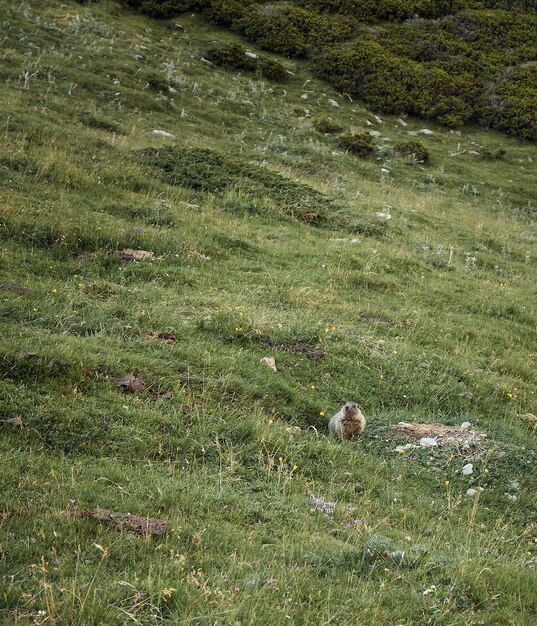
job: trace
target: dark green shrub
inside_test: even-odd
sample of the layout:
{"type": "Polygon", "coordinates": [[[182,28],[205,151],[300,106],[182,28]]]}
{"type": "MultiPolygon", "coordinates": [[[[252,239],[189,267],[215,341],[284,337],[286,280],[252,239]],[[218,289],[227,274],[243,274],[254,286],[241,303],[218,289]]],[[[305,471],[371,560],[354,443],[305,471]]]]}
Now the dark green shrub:
{"type": "Polygon", "coordinates": [[[401,154],[407,157],[407,162],[412,163],[418,162],[423,163],[427,163],[429,160],[429,153],[426,147],[420,142],[416,140],[412,140],[400,144],[396,146],[397,151],[401,154]]]}
{"type": "Polygon", "coordinates": [[[168,79],[160,74],[154,71],[150,71],[143,75],[143,80],[145,80],[148,87],[153,90],[161,92],[165,92],[169,90],[170,84],[168,79]]]}
{"type": "Polygon", "coordinates": [[[283,82],[289,79],[289,74],[282,64],[270,58],[264,57],[259,59],[258,68],[261,75],[265,79],[277,82],[283,82]]]}
{"type": "Polygon", "coordinates": [[[290,56],[304,56],[310,50],[314,48],[322,48],[347,38],[351,35],[352,30],[349,23],[345,20],[329,17],[297,8],[265,5],[254,6],[237,20],[236,25],[245,36],[262,48],[290,56]]]}
{"type": "Polygon", "coordinates": [[[134,8],[138,8],[148,15],[155,18],[167,18],[172,17],[186,11],[195,10],[201,10],[209,6],[210,0],[122,0],[123,5],[134,8]]]}
{"type": "Polygon", "coordinates": [[[235,27],[235,30],[240,19],[246,14],[247,10],[256,10],[259,6],[258,0],[213,0],[204,12],[205,16],[210,20],[222,25],[235,27]]]}
{"type": "Polygon", "coordinates": [[[123,127],[116,121],[98,114],[90,113],[80,115],[79,120],[85,125],[94,128],[118,134],[125,134],[123,127]]]}
{"type": "Polygon", "coordinates": [[[333,46],[316,56],[316,69],[319,74],[333,84],[341,91],[364,100],[375,109],[387,113],[401,113],[409,111],[411,107],[411,90],[415,71],[410,62],[400,59],[372,40],[362,40],[349,45],[333,46]]]}
{"type": "Polygon", "coordinates": [[[366,133],[355,133],[353,134],[348,134],[342,135],[339,139],[339,143],[341,147],[355,155],[363,158],[366,157],[374,151],[374,144],[371,136],[366,133]]]}
{"type": "Polygon", "coordinates": [[[246,49],[236,43],[230,45],[211,49],[206,55],[207,59],[219,66],[254,72],[258,72],[260,76],[268,80],[283,82],[288,79],[288,74],[285,68],[281,63],[265,57],[261,57],[253,58],[247,55],[246,49]]]}
{"type": "Polygon", "coordinates": [[[140,160],[169,185],[178,185],[201,191],[216,193],[233,190],[245,197],[263,197],[279,211],[298,216],[308,211],[320,214],[331,206],[330,201],[321,193],[308,186],[295,182],[265,168],[251,164],[239,157],[228,156],[209,149],[189,147],[168,147],[159,149],[147,149],[140,152],[140,160]]]}
{"type": "Polygon", "coordinates": [[[248,57],[244,48],[238,44],[231,44],[231,45],[213,48],[205,55],[207,59],[216,65],[220,66],[246,70],[249,71],[255,71],[257,67],[257,63],[255,59],[248,57]]]}
{"type": "Polygon", "coordinates": [[[343,132],[343,126],[327,118],[320,118],[313,121],[313,125],[316,131],[323,134],[337,134],[343,132]]]}

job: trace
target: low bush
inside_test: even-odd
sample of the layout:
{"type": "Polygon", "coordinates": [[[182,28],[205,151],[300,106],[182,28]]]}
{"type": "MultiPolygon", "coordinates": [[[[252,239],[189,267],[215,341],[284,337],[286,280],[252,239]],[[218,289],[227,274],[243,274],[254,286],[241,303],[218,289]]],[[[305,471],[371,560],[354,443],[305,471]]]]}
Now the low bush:
{"type": "Polygon", "coordinates": [[[323,134],[340,134],[343,130],[343,126],[338,123],[331,120],[327,118],[320,118],[313,121],[313,125],[316,131],[323,134]]]}
{"type": "Polygon", "coordinates": [[[178,185],[196,190],[216,193],[234,191],[244,197],[265,198],[276,210],[295,215],[300,215],[308,211],[318,214],[331,207],[331,201],[321,193],[310,187],[291,180],[277,173],[252,164],[237,157],[231,157],[209,149],[189,147],[168,147],[160,149],[147,149],[140,152],[140,160],[148,166],[165,182],[171,185],[178,185]]]}
{"type": "Polygon", "coordinates": [[[353,134],[348,134],[342,135],[339,139],[340,146],[351,153],[362,158],[366,157],[374,151],[374,144],[371,136],[366,133],[355,133],[353,134]]]}
{"type": "Polygon", "coordinates": [[[264,79],[275,81],[282,82],[288,79],[288,74],[283,64],[266,57],[249,56],[246,49],[237,44],[232,44],[227,46],[211,48],[206,55],[207,59],[219,66],[253,72],[258,72],[264,79]]]}
{"type": "Polygon", "coordinates": [[[421,163],[427,163],[429,160],[429,153],[426,147],[420,142],[416,140],[412,140],[400,144],[396,146],[397,151],[401,154],[407,157],[407,161],[411,164],[418,162],[421,163]]]}

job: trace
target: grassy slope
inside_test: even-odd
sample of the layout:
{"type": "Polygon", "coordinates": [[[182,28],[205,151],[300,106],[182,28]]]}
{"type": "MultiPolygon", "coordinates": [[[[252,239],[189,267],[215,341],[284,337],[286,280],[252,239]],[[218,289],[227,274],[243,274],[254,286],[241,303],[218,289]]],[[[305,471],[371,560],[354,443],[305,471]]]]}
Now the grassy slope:
{"type": "Polygon", "coordinates": [[[421,125],[409,119],[406,129],[389,117],[380,124],[356,103],[347,102],[308,74],[306,66],[288,63],[295,74],[285,88],[217,70],[200,61],[212,41],[232,41],[231,36],[185,15],[183,32],[120,10],[113,4],[8,3],[3,12],[1,127],[0,283],[20,282],[28,292],[0,291],[0,419],[21,415],[24,429],[0,423],[2,514],[0,525],[0,620],[7,624],[219,623],[533,624],[537,618],[535,587],[535,437],[519,415],[537,411],[535,377],[535,147],[469,127],[458,136],[431,125],[434,135],[421,138],[431,152],[431,166],[408,165],[389,150],[366,162],[342,153],[335,139],[316,134],[308,117],[330,116],[350,130],[368,130],[367,119],[395,144],[421,125]],[[313,227],[283,214],[271,200],[251,196],[244,185],[212,194],[167,185],[142,163],[137,149],[167,145],[210,147],[304,183],[335,200],[324,227],[313,227]],[[397,456],[387,425],[414,418],[457,424],[467,419],[490,436],[486,453],[474,460],[474,477],[462,478],[463,456],[418,451],[397,456]],[[69,501],[168,519],[173,530],[161,539],[143,538],[65,516],[69,501]],[[336,444],[325,437],[325,419],[348,397],[361,402],[370,423],[361,442],[336,444]],[[147,391],[127,397],[119,392],[113,377],[138,371],[150,386],[174,392],[173,400],[152,399],[147,391]],[[304,341],[324,347],[328,356],[319,362],[261,345],[259,333],[280,341],[304,341]],[[126,246],[153,250],[159,259],[127,264],[109,252],[126,246]],[[354,235],[336,225],[357,222],[359,230],[379,231],[379,210],[392,214],[385,236],[354,235]],[[145,86],[155,72],[169,79],[178,93],[165,95],[145,86]],[[140,334],[151,330],[172,332],[178,339],[172,346],[146,341],[140,334]],[[310,495],[337,502],[333,515],[311,508],[310,495]],[[501,161],[483,159],[483,147],[508,151],[501,161]],[[467,487],[486,487],[478,501],[464,497],[467,487]],[[277,374],[259,364],[268,355],[276,357],[277,374]],[[176,140],[151,135],[153,128],[172,132],[176,140]],[[377,324],[362,315],[388,317],[392,325],[377,324]]]}

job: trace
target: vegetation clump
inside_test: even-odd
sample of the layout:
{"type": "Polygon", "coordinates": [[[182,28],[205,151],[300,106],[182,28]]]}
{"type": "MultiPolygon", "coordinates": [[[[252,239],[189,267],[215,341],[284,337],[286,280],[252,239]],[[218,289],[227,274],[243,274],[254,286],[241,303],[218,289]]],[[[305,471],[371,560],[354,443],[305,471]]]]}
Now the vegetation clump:
{"type": "Polygon", "coordinates": [[[397,151],[402,155],[407,156],[407,162],[411,164],[416,163],[427,163],[429,160],[429,152],[425,146],[420,142],[416,140],[413,140],[401,143],[396,146],[397,151]]]}
{"type": "Polygon", "coordinates": [[[158,173],[161,179],[170,185],[187,187],[195,190],[216,193],[233,190],[251,198],[263,197],[277,209],[294,215],[306,211],[313,211],[317,214],[331,206],[330,200],[325,196],[311,187],[292,181],[277,173],[250,163],[238,157],[231,157],[207,148],[183,147],[168,147],[157,149],[147,149],[140,152],[141,161],[158,173]]]}
{"type": "Polygon", "coordinates": [[[327,118],[320,118],[313,121],[313,125],[316,131],[323,134],[337,134],[341,133],[344,129],[342,125],[327,118]]]}
{"type": "Polygon", "coordinates": [[[342,135],[339,139],[339,145],[349,152],[359,157],[364,158],[370,155],[374,149],[374,144],[371,136],[366,133],[360,132],[358,133],[349,133],[342,135]]]}
{"type": "Polygon", "coordinates": [[[252,53],[248,54],[248,51],[243,47],[237,44],[226,45],[228,46],[215,47],[208,51],[206,58],[214,64],[222,67],[233,68],[246,71],[259,73],[265,79],[278,82],[282,82],[288,80],[288,74],[283,64],[267,57],[260,57],[252,53]]]}

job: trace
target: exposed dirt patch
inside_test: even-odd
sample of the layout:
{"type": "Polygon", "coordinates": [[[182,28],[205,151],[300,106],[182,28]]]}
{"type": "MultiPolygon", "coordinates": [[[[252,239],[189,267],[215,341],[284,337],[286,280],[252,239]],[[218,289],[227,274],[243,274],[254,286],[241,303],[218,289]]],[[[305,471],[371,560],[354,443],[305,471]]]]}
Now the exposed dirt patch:
{"type": "Polygon", "coordinates": [[[2,284],[2,288],[6,290],[18,293],[25,293],[29,290],[25,287],[17,283],[8,283],[3,285],[2,284]]]}
{"type": "Polygon", "coordinates": [[[128,374],[128,375],[121,377],[115,379],[117,384],[121,387],[124,393],[134,393],[144,389],[145,385],[145,381],[133,373],[128,374]]]}
{"type": "Polygon", "coordinates": [[[165,533],[168,525],[167,521],[125,513],[117,512],[101,508],[91,509],[83,509],[78,508],[67,511],[68,514],[77,517],[91,519],[103,524],[113,526],[120,530],[128,530],[143,535],[161,535],[165,533]]]}
{"type": "Polygon", "coordinates": [[[393,321],[388,318],[380,316],[365,313],[361,315],[361,320],[381,325],[392,325],[393,321]]]}
{"type": "Polygon", "coordinates": [[[176,342],[176,337],[170,333],[164,332],[159,332],[150,331],[142,333],[142,337],[147,340],[153,340],[168,344],[172,344],[176,342]]]}
{"type": "Polygon", "coordinates": [[[154,259],[155,255],[153,252],[144,250],[138,250],[127,248],[117,252],[118,255],[121,259],[131,261],[137,261],[154,259]]]}
{"type": "Polygon", "coordinates": [[[477,451],[482,445],[486,437],[486,433],[480,433],[470,428],[470,424],[465,424],[460,427],[454,427],[436,423],[412,423],[400,422],[390,428],[391,434],[401,436],[405,438],[419,443],[423,440],[435,440],[437,448],[454,447],[462,451],[477,451]]]}
{"type": "Polygon", "coordinates": [[[268,337],[263,337],[259,339],[263,344],[279,350],[302,353],[312,360],[318,360],[323,359],[326,355],[324,351],[313,346],[303,343],[277,343],[268,337]]]}

